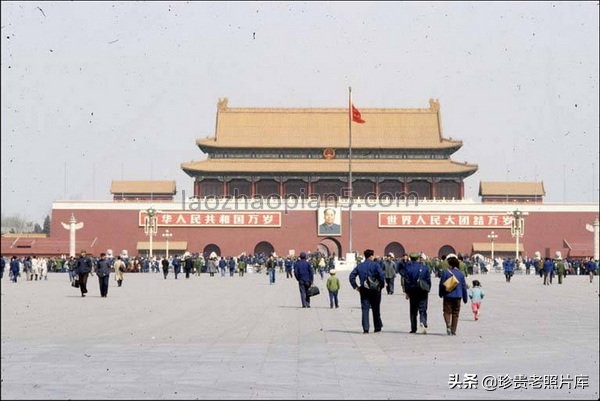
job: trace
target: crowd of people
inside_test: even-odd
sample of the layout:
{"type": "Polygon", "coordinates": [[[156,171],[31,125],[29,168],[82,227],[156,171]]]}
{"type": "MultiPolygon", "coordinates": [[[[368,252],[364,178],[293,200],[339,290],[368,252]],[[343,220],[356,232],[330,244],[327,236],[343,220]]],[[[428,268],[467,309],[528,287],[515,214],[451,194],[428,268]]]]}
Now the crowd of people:
{"type": "MultiPolygon", "coordinates": [[[[591,257],[586,260],[573,260],[563,259],[560,252],[556,252],[554,258],[542,258],[538,251],[531,259],[518,260],[507,258],[486,263],[478,257],[472,258],[451,254],[437,258],[426,258],[422,253],[414,252],[397,259],[392,252],[382,257],[376,257],[373,249],[366,249],[361,257],[357,255],[357,266],[349,273],[349,283],[359,294],[361,309],[361,325],[365,334],[369,333],[371,327],[369,313],[371,312],[374,332],[380,332],[383,327],[380,308],[382,290],[386,289],[388,295],[393,295],[397,287],[401,289],[409,304],[410,333],[427,333],[428,325],[427,316],[428,300],[433,278],[439,278],[438,294],[443,300],[443,312],[447,335],[456,335],[461,303],[466,304],[470,299],[474,320],[480,320],[481,306],[485,293],[479,280],[473,280],[471,285],[467,284],[467,276],[474,274],[486,274],[490,266],[496,270],[501,268],[508,284],[516,270],[526,274],[538,274],[545,285],[551,285],[555,275],[560,285],[567,274],[587,274],[591,283],[598,270],[598,263],[591,257]]],[[[126,272],[161,272],[166,280],[172,271],[175,280],[183,271],[186,279],[204,272],[213,277],[219,273],[221,277],[238,275],[242,278],[249,269],[256,273],[266,272],[270,285],[275,284],[277,273],[286,274],[286,279],[297,279],[302,308],[310,308],[311,289],[317,276],[324,281],[325,273],[329,275],[326,282],[330,308],[339,308],[339,292],[341,285],[335,270],[335,255],[327,256],[317,252],[301,252],[298,257],[291,255],[283,257],[272,254],[259,253],[255,255],[220,256],[213,252],[208,255],[186,253],[182,255],[175,254],[171,257],[162,256],[157,258],[114,256],[102,253],[96,258],[81,250],[77,257],[63,258],[26,257],[18,258],[14,256],[8,261],[0,257],[0,278],[4,276],[5,267],[9,267],[10,280],[16,283],[19,276],[24,275],[26,280],[47,280],[49,271],[66,271],[73,286],[79,288],[82,297],[86,297],[88,276],[97,274],[101,297],[107,298],[110,275],[113,271],[117,285],[121,288],[126,272]]]]}

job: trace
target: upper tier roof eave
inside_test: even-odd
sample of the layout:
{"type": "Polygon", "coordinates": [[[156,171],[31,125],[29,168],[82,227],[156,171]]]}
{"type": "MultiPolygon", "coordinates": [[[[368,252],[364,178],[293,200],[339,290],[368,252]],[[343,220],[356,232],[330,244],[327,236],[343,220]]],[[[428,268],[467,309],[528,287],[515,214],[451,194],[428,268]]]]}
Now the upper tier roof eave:
{"type": "MultiPolygon", "coordinates": [[[[215,150],[238,149],[236,150],[246,149],[250,150],[255,149],[273,149],[279,152],[282,150],[280,146],[265,142],[257,143],[250,146],[243,144],[224,144],[218,143],[214,137],[207,137],[196,139],[196,144],[204,153],[211,153],[210,150],[215,150]]],[[[372,146],[372,144],[366,144],[366,147],[359,144],[353,144],[352,149],[372,149],[376,150],[380,149],[397,150],[452,150],[456,151],[463,146],[462,140],[452,140],[444,138],[438,145],[434,147],[421,145],[397,146],[393,147],[387,146],[372,146]]],[[[300,144],[288,144],[285,149],[322,149],[326,148],[341,149],[348,149],[348,143],[338,146],[325,146],[322,144],[312,144],[304,142],[300,144]]]]}
{"type": "MultiPolygon", "coordinates": [[[[228,159],[209,159],[181,164],[182,170],[192,177],[202,173],[211,174],[265,174],[269,173],[282,174],[313,174],[317,173],[322,175],[333,174],[345,174],[348,170],[348,159],[342,159],[327,160],[323,159],[251,159],[232,158],[228,159]]],[[[465,177],[473,174],[479,169],[477,164],[461,163],[446,159],[356,159],[352,161],[353,171],[357,174],[375,174],[386,175],[390,174],[407,175],[416,175],[420,174],[433,175],[454,175],[465,177]]]]}

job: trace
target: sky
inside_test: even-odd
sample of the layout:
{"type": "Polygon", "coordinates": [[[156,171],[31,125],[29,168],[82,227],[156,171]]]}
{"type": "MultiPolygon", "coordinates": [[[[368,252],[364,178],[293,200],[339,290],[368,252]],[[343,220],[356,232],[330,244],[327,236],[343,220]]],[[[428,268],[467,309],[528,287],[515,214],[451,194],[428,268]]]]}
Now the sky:
{"type": "Polygon", "coordinates": [[[479,181],[544,181],[545,202],[598,202],[599,136],[599,2],[134,2],[1,2],[1,215],[19,215],[41,224],[57,200],[109,200],[112,180],[176,180],[178,193],[192,194],[192,179],[180,169],[182,163],[206,158],[195,144],[196,139],[214,135],[218,98],[228,97],[229,107],[338,108],[347,106],[349,86],[357,108],[428,108],[430,98],[440,99],[442,136],[463,141],[463,147],[451,156],[456,161],[478,164],[479,172],[465,179],[465,197],[479,202],[479,181]]]}

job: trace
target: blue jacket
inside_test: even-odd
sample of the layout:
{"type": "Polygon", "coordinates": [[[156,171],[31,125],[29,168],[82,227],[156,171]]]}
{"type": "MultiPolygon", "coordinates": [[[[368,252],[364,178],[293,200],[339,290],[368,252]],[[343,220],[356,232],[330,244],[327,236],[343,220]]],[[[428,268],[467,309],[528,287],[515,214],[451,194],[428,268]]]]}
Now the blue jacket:
{"type": "Polygon", "coordinates": [[[382,286],[380,290],[382,289],[385,282],[385,278],[384,273],[379,263],[369,259],[367,259],[354,268],[350,274],[349,279],[351,285],[355,290],[358,286],[363,287],[365,281],[369,275],[370,276],[378,279],[382,286]],[[357,275],[359,278],[360,285],[356,285],[356,279],[357,275]]]}
{"type": "Polygon", "coordinates": [[[100,277],[104,277],[110,275],[111,269],[110,265],[109,260],[105,259],[99,259],[96,263],[96,274],[100,277]]]}
{"type": "Polygon", "coordinates": [[[467,304],[468,298],[468,294],[467,285],[463,273],[457,268],[453,268],[452,273],[447,269],[443,270],[440,278],[439,287],[439,296],[446,298],[462,298],[463,302],[467,304]],[[453,274],[457,278],[459,282],[453,291],[449,292],[446,291],[443,285],[444,281],[449,278],[453,274]]]}
{"type": "Polygon", "coordinates": [[[18,259],[12,259],[10,263],[10,269],[13,273],[14,274],[18,273],[20,269],[20,264],[18,259]]]}
{"type": "Polygon", "coordinates": [[[89,273],[92,271],[93,262],[92,261],[90,257],[86,256],[82,257],[79,257],[77,260],[75,270],[78,274],[89,273]]]}
{"type": "Polygon", "coordinates": [[[514,271],[514,261],[508,259],[503,262],[503,267],[506,274],[506,272],[510,273],[514,271]]]}
{"type": "Polygon", "coordinates": [[[418,281],[419,277],[425,280],[431,288],[431,275],[428,267],[418,262],[413,262],[408,265],[405,273],[404,280],[404,284],[405,292],[414,291],[421,291],[418,285],[418,281]]]}
{"type": "Polygon", "coordinates": [[[181,268],[181,261],[178,256],[174,257],[171,263],[172,263],[175,272],[179,273],[181,268]]]}
{"type": "Polygon", "coordinates": [[[591,260],[585,263],[586,271],[589,275],[590,272],[595,272],[596,268],[597,270],[596,263],[593,261],[591,260]]]}
{"type": "Polygon", "coordinates": [[[312,268],[310,264],[304,259],[300,259],[294,263],[294,275],[298,282],[303,283],[308,285],[312,284],[314,277],[314,273],[312,268]]]}
{"type": "Polygon", "coordinates": [[[554,268],[554,264],[552,260],[545,260],[543,264],[543,271],[548,273],[553,272],[554,268]]]}

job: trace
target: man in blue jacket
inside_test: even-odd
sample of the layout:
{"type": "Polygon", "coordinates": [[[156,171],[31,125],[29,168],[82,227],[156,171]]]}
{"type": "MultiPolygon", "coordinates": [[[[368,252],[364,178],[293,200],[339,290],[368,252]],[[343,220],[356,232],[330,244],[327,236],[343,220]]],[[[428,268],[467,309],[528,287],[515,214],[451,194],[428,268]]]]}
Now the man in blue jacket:
{"type": "Polygon", "coordinates": [[[13,255],[11,259],[10,266],[11,276],[11,280],[15,283],[17,283],[17,279],[19,275],[20,268],[20,264],[18,259],[17,257],[13,255]]]}
{"type": "Polygon", "coordinates": [[[506,282],[510,282],[511,277],[514,273],[515,262],[510,258],[507,258],[507,259],[503,261],[503,266],[506,282]]]}
{"type": "Polygon", "coordinates": [[[176,280],[178,275],[181,271],[181,261],[178,255],[176,255],[173,257],[172,264],[175,278],[176,280]]]}
{"type": "Polygon", "coordinates": [[[364,250],[364,261],[354,268],[350,274],[349,279],[350,283],[355,290],[359,291],[361,304],[363,333],[367,334],[369,331],[369,309],[372,309],[374,332],[380,332],[383,326],[380,313],[381,292],[385,284],[385,275],[380,265],[374,261],[374,251],[370,249],[364,250]],[[369,277],[376,279],[378,283],[377,287],[369,286],[368,281],[369,277]],[[358,286],[355,279],[358,276],[360,284],[358,286]]]}
{"type": "Polygon", "coordinates": [[[591,283],[593,282],[593,278],[597,268],[596,263],[593,258],[594,257],[589,257],[589,259],[585,264],[586,272],[589,276],[589,282],[591,283]]]}
{"type": "Polygon", "coordinates": [[[110,265],[105,253],[101,253],[100,258],[96,263],[95,271],[97,276],[99,280],[99,284],[101,297],[107,297],[107,294],[109,286],[109,280],[111,269],[110,265]]]}
{"type": "Polygon", "coordinates": [[[439,295],[443,300],[443,313],[448,335],[456,335],[456,331],[459,317],[461,297],[465,305],[468,301],[468,295],[467,286],[464,275],[459,268],[460,264],[457,258],[454,254],[449,254],[446,259],[450,267],[442,272],[439,285],[439,295]],[[453,274],[458,281],[458,283],[452,291],[447,291],[443,284],[453,274]]]}
{"type": "Polygon", "coordinates": [[[82,297],[85,297],[87,292],[87,280],[89,275],[92,271],[93,263],[91,258],[87,254],[85,250],[81,250],[80,255],[76,262],[75,267],[77,273],[79,277],[79,282],[81,294],[82,297]]]}
{"type": "Polygon", "coordinates": [[[418,284],[421,279],[429,289],[431,286],[431,276],[429,268],[419,261],[420,253],[414,252],[410,254],[411,262],[406,269],[405,278],[405,296],[409,301],[410,307],[410,319],[411,329],[410,333],[416,333],[417,329],[417,313],[418,311],[422,333],[426,335],[427,325],[428,289],[423,288],[418,284]]]}
{"type": "Polygon", "coordinates": [[[307,294],[307,289],[311,286],[313,282],[314,274],[313,270],[310,264],[306,261],[307,256],[305,252],[301,252],[299,260],[295,262],[294,267],[294,275],[299,284],[299,288],[302,305],[303,308],[310,308],[310,298],[307,294]]]}
{"type": "Polygon", "coordinates": [[[548,257],[546,257],[543,264],[543,283],[544,285],[548,285],[552,284],[552,281],[554,273],[554,262],[548,257]]]}

